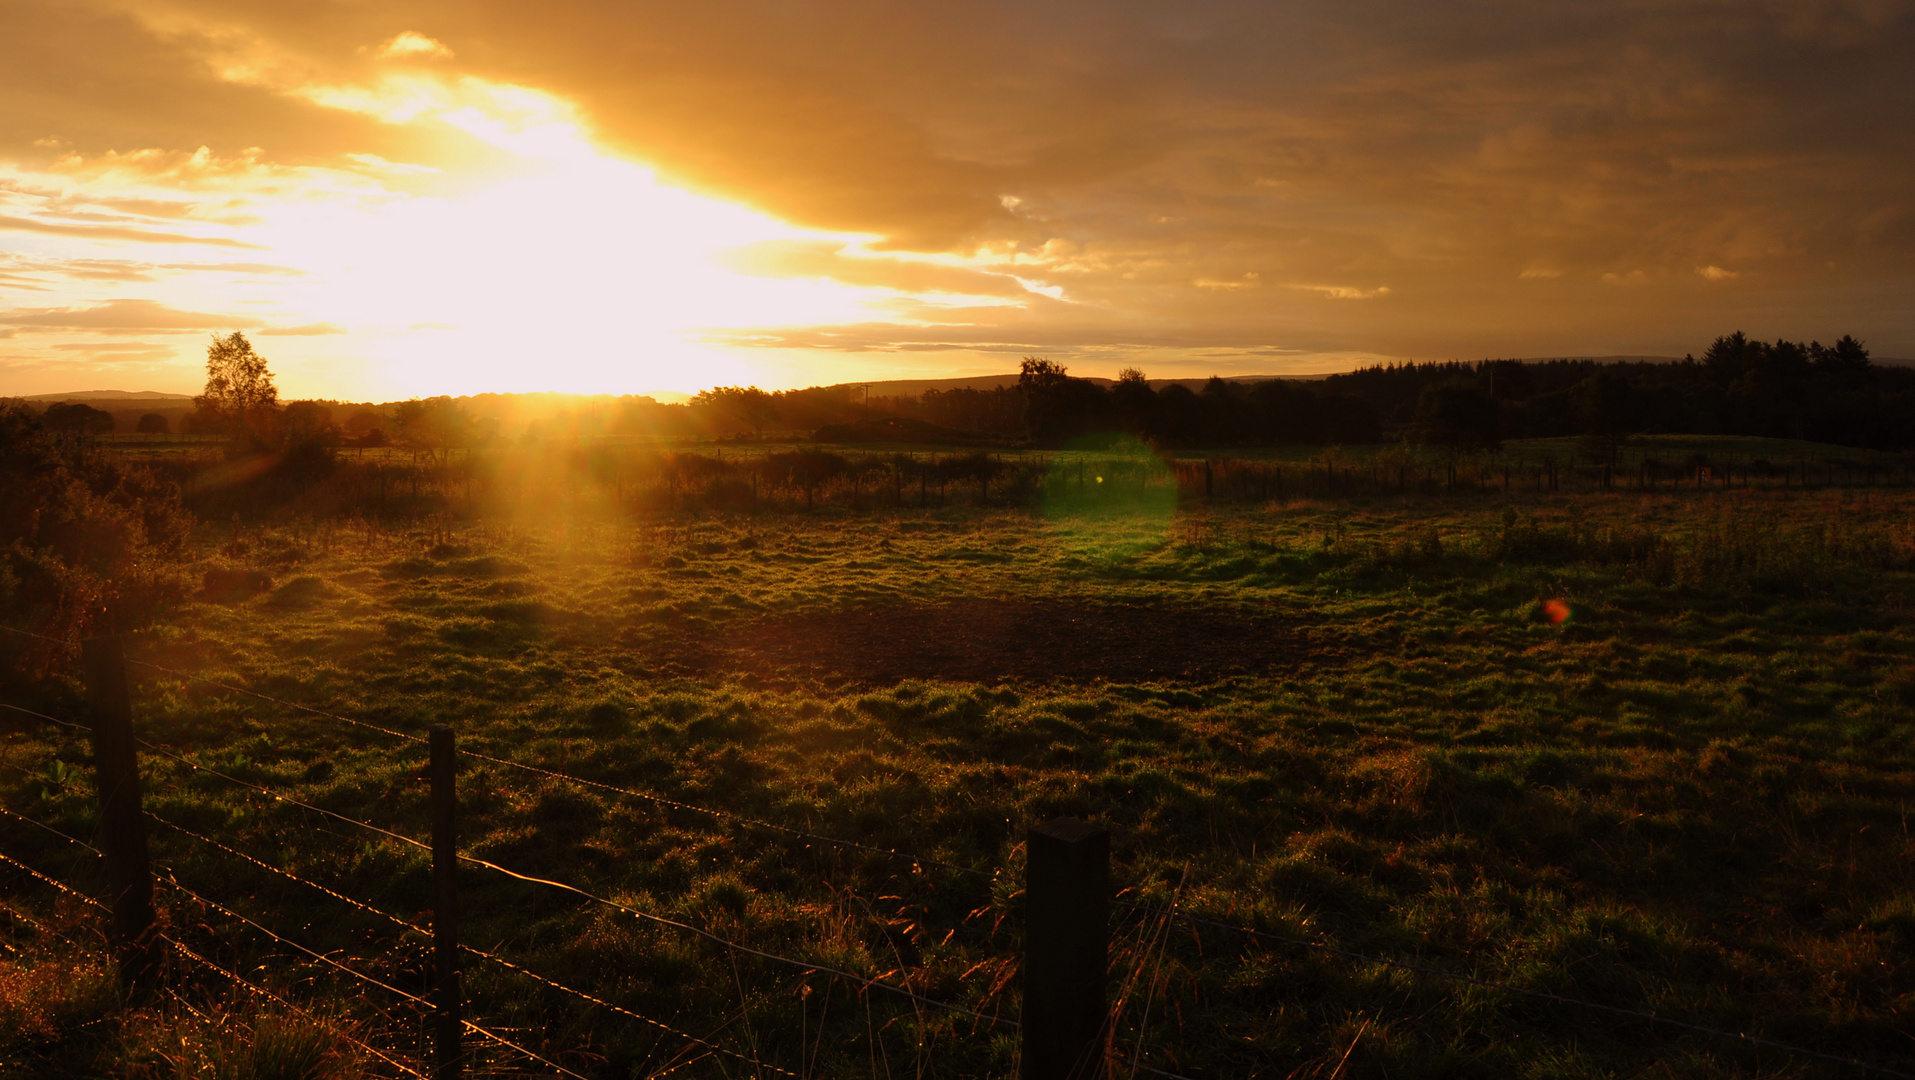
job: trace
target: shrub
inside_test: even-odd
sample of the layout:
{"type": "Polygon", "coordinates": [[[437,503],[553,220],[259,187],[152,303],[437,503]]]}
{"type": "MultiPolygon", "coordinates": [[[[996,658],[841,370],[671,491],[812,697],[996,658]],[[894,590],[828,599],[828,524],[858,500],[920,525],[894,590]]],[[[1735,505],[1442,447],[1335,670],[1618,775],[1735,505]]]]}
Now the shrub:
{"type": "MultiPolygon", "coordinates": [[[[0,618],[17,627],[66,640],[102,626],[124,631],[150,621],[166,603],[184,594],[185,582],[170,561],[186,538],[190,523],[180,504],[177,489],[145,469],[120,466],[82,442],[57,438],[25,406],[0,406],[0,618]]],[[[0,673],[21,661],[17,652],[0,662],[0,673]]]]}

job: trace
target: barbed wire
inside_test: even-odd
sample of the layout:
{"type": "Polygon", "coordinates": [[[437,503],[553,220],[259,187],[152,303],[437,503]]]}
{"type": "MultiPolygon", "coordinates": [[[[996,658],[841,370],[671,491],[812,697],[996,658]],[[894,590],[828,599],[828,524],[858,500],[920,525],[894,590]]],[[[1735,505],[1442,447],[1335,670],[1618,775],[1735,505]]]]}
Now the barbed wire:
{"type": "Polygon", "coordinates": [[[266,862],[149,811],[144,811],[146,816],[167,827],[272,873],[311,888],[366,913],[381,917],[408,931],[428,938],[432,937],[431,931],[372,905],[336,891],[322,884],[266,862]]]}
{"type": "Polygon", "coordinates": [[[378,732],[387,736],[415,743],[426,744],[427,739],[370,722],[285,700],[254,690],[230,685],[194,672],[184,671],[145,661],[128,658],[127,663],[191,680],[279,705],[283,707],[378,732]]]}
{"type": "MultiPolygon", "coordinates": [[[[1911,1080],[1915,1076],[1886,1067],[1752,1035],[1707,1027],[1646,1012],[1522,987],[1218,921],[1172,909],[1167,915],[1186,922],[1491,990],[1590,1009],[1911,1080]]],[[[1018,1023],[925,997],[905,988],[838,969],[751,948],[694,926],[633,908],[566,883],[527,875],[489,861],[461,854],[459,860],[521,881],[564,891],[646,921],[691,933],[732,950],[778,963],[843,978],[868,989],[896,994],[923,1005],[990,1023],[1018,1027],[1018,1023]]],[[[995,876],[975,868],[884,847],[832,837],[466,749],[474,759],[786,835],[979,876],[995,876]]],[[[135,741],[153,752],[273,798],[429,851],[431,845],[234,777],[143,740],[135,741]]],[[[128,660],[134,664],[415,743],[427,741],[417,736],[146,661],[128,660]]],[[[578,989],[548,979],[500,957],[467,946],[466,951],[592,1003],[657,1026],[678,1037],[760,1067],[794,1075],[715,1046],[578,989]]],[[[265,863],[148,812],[148,816],[188,835],[421,934],[427,931],[393,915],[265,863]]],[[[430,1008],[431,1004],[294,943],[174,881],[170,884],[201,902],[335,968],[430,1008]]],[[[0,852],[0,859],[96,907],[102,903],[0,852]]],[[[478,1032],[568,1075],[578,1075],[494,1034],[466,1024],[478,1032]]],[[[82,731],[91,728],[19,706],[0,703],[1,707],[82,731]]],[[[2,811],[98,853],[96,848],[47,825],[0,807],[2,811]]],[[[1,624],[0,629],[64,646],[68,642],[1,624]]],[[[1122,1063],[1144,1072],[1184,1080],[1175,1074],[1126,1060],[1122,1063]]],[[[1119,900],[1124,906],[1147,907],[1119,900]]]]}
{"type": "Polygon", "coordinates": [[[1019,1027],[1018,1022],[991,1016],[920,995],[908,989],[821,964],[796,959],[752,948],[686,923],[640,910],[563,882],[530,876],[478,857],[461,854],[459,860],[529,883],[561,890],[646,921],[687,932],[737,952],[808,971],[820,972],[841,977],[868,988],[901,996],[923,1005],[966,1016],[991,1024],[1019,1027]]]}
{"type": "MultiPolygon", "coordinates": [[[[709,1051],[733,1057],[752,1066],[791,1076],[797,1076],[764,1062],[728,1050],[579,989],[550,979],[491,952],[462,944],[462,951],[507,968],[566,993],[658,1028],[674,1037],[705,1048],[709,1051]]],[[[367,913],[379,916],[408,931],[430,938],[432,931],[332,889],[320,883],[271,864],[147,811],[146,816],[191,838],[219,849],[276,875],[306,886],[367,913]]]]}
{"type": "Polygon", "coordinates": [[[430,852],[431,845],[407,836],[295,798],[204,765],[145,740],[135,738],[137,744],[163,756],[236,785],[261,793],[286,804],[299,807],[430,852]]]}
{"type": "MultiPolygon", "coordinates": [[[[811,841],[907,861],[915,867],[930,865],[981,878],[995,878],[995,873],[936,858],[827,835],[770,822],[729,811],[695,804],[648,792],[641,791],[463,748],[459,753],[486,762],[650,802],[672,809],[706,815],[717,819],[811,841]]],[[[289,701],[189,672],[129,658],[128,663],[188,679],[306,713],[344,722],[415,743],[425,743],[425,739],[355,718],[289,701]]],[[[17,706],[0,704],[4,707],[83,731],[91,728],[17,706]]],[[[50,641],[55,640],[8,627],[0,627],[50,641]]]]}
{"type": "Polygon", "coordinates": [[[106,904],[0,851],[0,860],[21,870],[66,894],[94,907],[108,911],[112,910],[106,904]]]}
{"type": "Polygon", "coordinates": [[[91,852],[97,857],[104,857],[98,848],[55,827],[19,813],[1,805],[0,812],[50,833],[68,842],[79,846],[91,852]]]}
{"type": "MultiPolygon", "coordinates": [[[[179,883],[172,870],[164,866],[169,886],[191,898],[247,926],[277,943],[289,947],[366,984],[378,987],[428,1011],[436,1011],[433,1003],[375,977],[368,975],[277,933],[255,921],[179,883]]],[[[468,1020],[461,1020],[465,1029],[497,1042],[541,1064],[579,1080],[591,1080],[531,1051],[492,1031],[468,1020]]]]}
{"type": "Polygon", "coordinates": [[[803,1080],[798,1074],[716,1045],[705,1040],[673,1028],[661,1022],[578,989],[555,981],[499,956],[470,946],[461,945],[462,950],[560,991],[657,1028],[676,1038],[704,1048],[708,1051],[733,1058],[753,1067],[803,1080]]]}
{"type": "Polygon", "coordinates": [[[203,895],[180,883],[172,869],[156,863],[156,868],[165,871],[167,885],[188,897],[239,922],[243,923],[277,943],[287,946],[366,984],[378,987],[413,1004],[431,1011],[434,1007],[430,1001],[345,965],[329,956],[307,947],[278,934],[254,920],[203,895]]]}
{"type": "MultiPolygon", "coordinates": [[[[458,860],[529,883],[566,891],[641,919],[691,933],[738,952],[809,971],[819,971],[847,979],[868,988],[905,997],[917,1003],[994,1024],[1016,1027],[1018,1022],[990,1016],[962,1007],[920,995],[906,988],[827,966],[755,949],[686,923],[639,910],[565,883],[521,873],[496,863],[465,854],[458,854],[458,860]]],[[[260,792],[282,802],[311,810],[429,851],[431,846],[411,838],[293,798],[200,764],[142,740],[136,740],[139,744],[196,769],[200,769],[236,785],[260,792]]]]}
{"type": "Polygon", "coordinates": [[[719,819],[804,839],[909,861],[915,865],[932,865],[973,876],[991,878],[994,873],[931,857],[917,855],[899,850],[830,836],[756,819],[734,812],[701,806],[659,795],[583,778],[575,775],[468,750],[459,750],[466,756],[560,780],[652,802],[669,808],[703,814],[719,819]]]}
{"type": "Polygon", "coordinates": [[[424,1073],[402,1063],[337,1027],[315,1016],[307,1010],[259,986],[199,954],[183,943],[167,935],[159,936],[185,957],[226,978],[245,989],[295,1012],[316,1024],[327,1028],[339,1037],[404,1073],[420,1080],[429,1080],[424,1073]]]}
{"type": "MultiPolygon", "coordinates": [[[[708,814],[712,817],[770,831],[825,844],[833,844],[892,858],[898,858],[927,866],[938,866],[980,877],[992,877],[992,873],[977,868],[926,856],[920,856],[878,844],[869,844],[833,837],[785,825],[780,825],[774,821],[766,821],[729,810],[723,810],[667,797],[646,791],[640,791],[601,781],[545,768],[489,754],[477,753],[477,751],[459,751],[468,756],[503,766],[565,781],[588,787],[596,787],[602,791],[611,791],[637,799],[643,799],[679,810],[686,810],[695,814],[708,814]]],[[[284,709],[291,709],[315,716],[323,716],[329,720],[338,720],[343,723],[373,731],[412,743],[426,743],[420,736],[386,727],[366,720],[324,709],[318,709],[266,693],[245,687],[235,686],[192,672],[146,661],[135,661],[129,658],[126,663],[176,676],[235,693],[239,693],[278,705],[284,709]]],[[[0,626],[0,630],[6,630],[45,641],[53,641],[62,645],[66,642],[10,626],[0,626]]],[[[39,716],[45,720],[53,720],[58,724],[68,724],[63,720],[58,720],[41,712],[33,712],[34,716],[39,716]]],[[[22,708],[20,712],[32,712],[22,708]]]]}
{"type": "MultiPolygon", "coordinates": [[[[975,876],[990,878],[993,873],[949,861],[813,832],[758,819],[732,811],[703,806],[652,793],[588,779],[564,772],[462,748],[459,752],[475,759],[560,780],[648,801],[674,809],[701,814],[747,826],[841,847],[908,861],[916,865],[932,865],[975,876]]],[[[298,711],[360,727],[414,743],[427,743],[425,738],[352,717],[272,696],[258,691],[232,685],[192,672],[171,668],[145,661],[128,659],[129,663],[255,698],[298,711]]]]}
{"type": "Polygon", "coordinates": [[[0,703],[0,708],[8,709],[64,726],[88,732],[92,730],[90,726],[76,723],[23,707],[7,703],[0,703]]]}

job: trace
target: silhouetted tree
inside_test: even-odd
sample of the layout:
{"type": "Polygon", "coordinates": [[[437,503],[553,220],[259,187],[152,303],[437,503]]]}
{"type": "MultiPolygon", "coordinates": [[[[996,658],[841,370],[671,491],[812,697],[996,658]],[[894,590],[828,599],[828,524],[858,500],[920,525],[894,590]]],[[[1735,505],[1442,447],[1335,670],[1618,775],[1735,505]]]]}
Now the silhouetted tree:
{"type": "Polygon", "coordinates": [[[1829,373],[1848,373],[1861,371],[1870,367],[1870,355],[1863,343],[1846,334],[1832,346],[1825,348],[1815,341],[1810,344],[1808,351],[1816,368],[1829,373]]]}
{"type": "Polygon", "coordinates": [[[1638,413],[1635,407],[1635,396],[1627,380],[1613,372],[1603,371],[1592,376],[1579,387],[1579,408],[1585,456],[1602,464],[1614,466],[1621,445],[1625,438],[1638,428],[1638,413]]]}
{"type": "Polygon", "coordinates": [[[394,409],[394,424],[399,442],[415,451],[438,455],[441,461],[449,460],[450,450],[468,445],[474,430],[473,420],[469,412],[462,404],[448,396],[442,395],[425,399],[411,399],[397,404],[394,409]]]}
{"type": "Polygon", "coordinates": [[[136,432],[144,434],[161,434],[170,433],[170,423],[167,417],[158,413],[148,413],[143,415],[137,420],[136,432]]]}
{"type": "Polygon", "coordinates": [[[115,421],[110,413],[79,402],[63,402],[49,406],[40,420],[48,430],[70,434],[94,435],[110,432],[115,428],[115,421]]]}
{"type": "Polygon", "coordinates": [[[1064,366],[1042,358],[1026,357],[1021,361],[1018,388],[1026,401],[1026,421],[1032,440],[1040,444],[1054,445],[1091,432],[1111,429],[1115,426],[1109,412],[1109,397],[1101,387],[1087,380],[1068,377],[1064,366]]]}
{"type": "Polygon", "coordinates": [[[777,397],[754,386],[745,387],[725,386],[702,391],[691,401],[694,409],[705,412],[714,418],[751,429],[755,435],[761,435],[766,425],[779,417],[780,409],[777,397]]]}
{"type": "Polygon", "coordinates": [[[236,449],[265,450],[275,441],[278,393],[266,359],[258,355],[242,332],[235,331],[224,337],[215,336],[208,348],[207,381],[201,395],[194,397],[197,424],[203,429],[216,431],[234,440],[236,449]]]}
{"type": "Polygon", "coordinates": [[[1464,380],[1454,380],[1424,389],[1419,398],[1416,415],[1419,439],[1427,444],[1441,446],[1457,451],[1499,448],[1501,439],[1497,402],[1472,383],[1464,380]]]}

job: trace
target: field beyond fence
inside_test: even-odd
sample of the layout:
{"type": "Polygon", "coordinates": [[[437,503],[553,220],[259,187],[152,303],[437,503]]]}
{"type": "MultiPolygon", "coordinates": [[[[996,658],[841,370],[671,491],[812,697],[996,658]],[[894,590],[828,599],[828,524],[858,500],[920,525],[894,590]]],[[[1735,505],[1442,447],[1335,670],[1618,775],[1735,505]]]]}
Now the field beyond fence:
{"type": "Polygon", "coordinates": [[[1769,476],[1727,461],[1667,483],[1593,467],[1475,468],[1395,478],[1377,461],[1146,460],[1088,450],[1052,456],[931,455],[915,491],[903,466],[798,487],[766,480],[766,453],[693,482],[607,472],[575,493],[527,476],[514,513],[483,510],[510,477],[439,461],[419,491],[442,500],[429,518],[365,515],[207,524],[197,536],[192,600],[125,643],[127,698],[153,884],[152,997],[123,1009],[109,965],[116,838],[95,777],[101,688],[72,641],[7,637],[13,654],[72,674],[5,693],[0,886],[17,959],[0,1006],[17,1031],[6,1053],[36,1075],[80,1075],[127,1060],[209,1074],[240,1032],[302,1031],[324,1043],[334,1075],[434,1073],[446,1015],[442,916],[457,906],[460,1048],[469,1075],[1016,1076],[1027,1052],[1033,827],[1072,818],[1109,831],[1108,888],[1088,890],[1109,905],[1096,1058],[1120,1076],[1903,1075],[1915,1073],[1915,862],[1907,828],[1915,715],[1915,498],[1886,466],[1769,476]],[[756,470],[759,499],[726,509],[707,496],[756,470]],[[435,807],[455,809],[457,870],[435,822],[435,807]],[[977,470],[938,489],[927,469],[948,459],[977,470]],[[433,766],[436,725],[457,744],[433,766]]]}

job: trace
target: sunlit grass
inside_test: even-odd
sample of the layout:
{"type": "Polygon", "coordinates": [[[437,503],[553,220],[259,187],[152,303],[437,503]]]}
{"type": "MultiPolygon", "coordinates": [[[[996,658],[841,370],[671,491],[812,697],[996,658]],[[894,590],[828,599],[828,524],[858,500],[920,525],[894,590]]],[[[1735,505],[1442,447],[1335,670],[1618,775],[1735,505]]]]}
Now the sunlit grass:
{"type": "MultiPolygon", "coordinates": [[[[1911,496],[1892,490],[1313,501],[1139,509],[1056,501],[1042,512],[964,506],[632,518],[598,515],[207,532],[206,564],[271,576],[251,597],[201,602],[138,640],[134,655],[406,730],[451,722],[466,747],[1001,874],[996,880],[832,850],[478,763],[461,774],[468,849],[786,954],[870,974],[907,970],[928,995],[1015,1014],[1016,884],[1025,826],[1064,812],[1110,821],[1129,894],[1283,934],[1907,1066],[1915,895],[1906,813],[1915,800],[1911,496]],[[1292,619],[1304,649],[1294,667],[1205,680],[864,683],[855,670],[685,668],[685,642],[738,640],[771,618],[983,597],[1194,604],[1292,619]]],[[[1154,1060],[1191,1075],[1326,1073],[1356,1040],[1351,1065],[1377,1075],[1820,1075],[1804,1061],[1331,957],[1180,931],[1156,963],[1165,993],[1145,1035],[1154,1060]]],[[[476,874],[465,879],[471,940],[701,1033],[731,1020],[726,1045],[837,1076],[872,1074],[866,1005],[844,987],[724,954],[611,914],[476,874]]],[[[136,708],[144,731],[234,775],[419,836],[427,824],[418,748],[182,680],[140,676],[136,708]]],[[[338,835],[204,774],[149,761],[154,812],[408,916],[430,906],[429,869],[419,854],[338,835]]],[[[420,979],[419,951],[379,947],[374,923],[159,831],[156,850],[189,881],[392,979],[420,979]]],[[[503,972],[476,969],[470,983],[482,1015],[638,1068],[659,1065],[645,1030],[544,997],[503,972]]],[[[15,726],[1,779],[9,805],[78,831],[91,827],[85,745],[15,726]]],[[[1012,1043],[939,1020],[927,1025],[935,1075],[1006,1075],[1012,1043]]],[[[871,1002],[879,1042],[912,1061],[915,1022],[893,1002],[871,1002]]],[[[1148,928],[1132,919],[1117,936],[1121,955],[1136,957],[1148,928]]]]}

